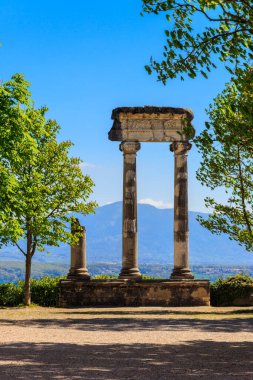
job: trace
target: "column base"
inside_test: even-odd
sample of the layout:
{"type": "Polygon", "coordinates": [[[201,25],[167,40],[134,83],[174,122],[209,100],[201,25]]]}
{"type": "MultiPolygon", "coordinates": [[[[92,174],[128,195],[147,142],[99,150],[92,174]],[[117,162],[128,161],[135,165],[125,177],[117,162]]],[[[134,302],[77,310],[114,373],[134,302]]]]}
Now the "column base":
{"type": "Polygon", "coordinates": [[[75,276],[75,269],[72,267],[71,267],[68,273],[67,278],[70,279],[75,276]]]}
{"type": "Polygon", "coordinates": [[[91,277],[87,270],[88,269],[83,268],[79,268],[74,271],[70,271],[67,277],[70,280],[76,280],[74,279],[81,280],[90,280],[91,277]]]}
{"type": "Polygon", "coordinates": [[[194,275],[192,273],[189,268],[174,268],[172,273],[170,277],[170,279],[176,279],[174,280],[180,279],[178,280],[187,279],[194,279],[194,275]]]}
{"type": "Polygon", "coordinates": [[[122,268],[121,273],[120,273],[118,278],[121,279],[141,279],[142,276],[138,268],[122,268]]]}

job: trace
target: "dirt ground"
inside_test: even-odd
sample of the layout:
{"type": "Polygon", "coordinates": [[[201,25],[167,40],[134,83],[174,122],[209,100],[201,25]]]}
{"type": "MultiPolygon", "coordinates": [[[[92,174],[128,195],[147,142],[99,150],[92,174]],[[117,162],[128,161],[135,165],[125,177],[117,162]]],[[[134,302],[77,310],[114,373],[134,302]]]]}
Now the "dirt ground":
{"type": "Polygon", "coordinates": [[[124,379],[152,380],[175,379],[253,379],[253,308],[212,308],[206,307],[184,308],[100,308],[66,309],[31,307],[29,308],[0,308],[0,379],[86,379],[90,380],[97,379],[117,380],[124,379]]]}

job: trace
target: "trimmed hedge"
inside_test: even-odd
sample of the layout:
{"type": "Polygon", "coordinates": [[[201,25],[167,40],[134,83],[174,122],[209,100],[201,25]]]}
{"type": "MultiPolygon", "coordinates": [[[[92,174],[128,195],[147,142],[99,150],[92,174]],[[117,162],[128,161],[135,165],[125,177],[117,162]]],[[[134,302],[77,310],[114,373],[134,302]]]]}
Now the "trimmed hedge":
{"type": "MultiPolygon", "coordinates": [[[[210,288],[211,304],[213,306],[233,306],[235,299],[241,298],[248,299],[253,292],[253,278],[248,275],[241,275],[231,276],[224,279],[219,279],[212,283],[210,288]]],[[[32,279],[31,282],[31,299],[32,303],[42,306],[53,307],[58,306],[59,292],[59,282],[64,277],[55,277],[45,276],[38,280],[32,279]]],[[[0,284],[0,306],[17,306],[23,304],[24,292],[24,281],[18,281],[14,283],[9,282],[9,283],[0,284]]],[[[94,279],[108,280],[117,278],[117,276],[98,275],[93,278],[94,279]]],[[[151,276],[144,276],[143,280],[151,279],[155,279],[151,276]]]]}
{"type": "MultiPolygon", "coordinates": [[[[58,306],[59,294],[59,283],[61,279],[65,279],[62,277],[55,277],[45,276],[38,280],[31,278],[31,302],[40,306],[45,306],[50,307],[58,306]]],[[[17,281],[13,283],[9,282],[9,283],[0,284],[0,306],[17,306],[23,304],[24,294],[24,281],[17,281]]],[[[91,279],[98,280],[105,280],[116,279],[119,277],[116,275],[97,275],[91,279]]],[[[153,277],[149,276],[143,276],[143,279],[153,279],[153,277]]]]}
{"type": "Polygon", "coordinates": [[[62,278],[63,277],[53,277],[45,276],[38,280],[31,280],[31,297],[32,303],[34,303],[41,306],[58,306],[59,296],[59,283],[62,278]]]}
{"type": "Polygon", "coordinates": [[[14,283],[9,282],[9,283],[0,284],[0,306],[16,306],[22,303],[24,298],[24,282],[22,281],[18,281],[14,283]]]}
{"type": "MultiPolygon", "coordinates": [[[[59,292],[59,283],[62,277],[55,277],[45,276],[38,280],[34,279],[31,280],[31,302],[40,306],[58,306],[59,292]]],[[[24,294],[24,281],[18,281],[14,283],[9,282],[9,283],[0,284],[0,306],[17,306],[23,304],[24,294]]]]}
{"type": "Polygon", "coordinates": [[[248,275],[239,274],[235,276],[230,276],[224,279],[219,279],[212,283],[210,289],[210,300],[212,306],[233,306],[235,300],[240,298],[245,299],[247,304],[247,299],[249,299],[250,295],[253,294],[253,278],[248,275]]]}

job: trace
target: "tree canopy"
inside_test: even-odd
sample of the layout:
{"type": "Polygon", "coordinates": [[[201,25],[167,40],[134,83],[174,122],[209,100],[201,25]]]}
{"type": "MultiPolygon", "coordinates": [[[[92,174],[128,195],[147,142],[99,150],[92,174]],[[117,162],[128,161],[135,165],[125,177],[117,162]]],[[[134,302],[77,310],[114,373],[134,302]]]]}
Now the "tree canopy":
{"type": "Polygon", "coordinates": [[[253,0],[247,0],[143,0],[143,12],[156,14],[164,13],[169,24],[165,31],[166,37],[166,42],[163,52],[163,58],[160,62],[152,59],[150,65],[144,66],[150,75],[154,70],[159,80],[165,84],[168,78],[180,77],[183,81],[185,74],[194,79],[199,72],[206,78],[211,70],[216,67],[214,56],[217,56],[221,61],[225,63],[226,68],[233,73],[239,62],[247,66],[253,57],[253,0]],[[205,23],[202,31],[201,24],[205,23]]]}
{"type": "Polygon", "coordinates": [[[74,157],[70,157],[69,152],[72,143],[68,141],[57,142],[57,135],[60,128],[56,121],[46,118],[47,107],[35,109],[29,90],[29,84],[22,75],[17,74],[9,81],[0,86],[0,246],[9,243],[17,246],[26,258],[26,303],[29,303],[29,286],[31,266],[31,260],[36,251],[43,251],[45,246],[58,246],[60,242],[74,244],[79,236],[71,234],[70,225],[75,213],[87,214],[93,211],[96,203],[87,201],[92,191],[93,183],[89,176],[83,174],[81,168],[81,159],[74,157]],[[25,245],[21,243],[25,240],[25,245]]]}
{"type": "Polygon", "coordinates": [[[214,100],[214,104],[210,106],[208,113],[210,121],[206,123],[206,127],[199,136],[194,139],[202,157],[201,167],[197,173],[197,177],[202,184],[213,190],[220,187],[225,189],[226,195],[226,202],[220,203],[216,202],[212,197],[205,198],[205,205],[213,210],[208,219],[199,218],[200,223],[207,228],[213,233],[219,234],[224,233],[228,234],[229,238],[238,242],[242,245],[249,251],[253,251],[253,132],[253,67],[246,71],[238,73],[238,77],[228,84],[223,92],[214,100]]]}

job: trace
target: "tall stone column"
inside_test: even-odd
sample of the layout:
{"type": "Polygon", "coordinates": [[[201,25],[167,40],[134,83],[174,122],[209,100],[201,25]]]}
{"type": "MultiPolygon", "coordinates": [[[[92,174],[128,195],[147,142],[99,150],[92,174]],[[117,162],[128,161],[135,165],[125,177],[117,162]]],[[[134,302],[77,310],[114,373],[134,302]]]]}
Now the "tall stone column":
{"type": "Polygon", "coordinates": [[[120,145],[120,149],[124,155],[123,193],[123,217],[122,240],[122,269],[119,278],[122,279],[136,279],[141,277],[138,267],[138,252],[137,229],[137,201],[136,166],[136,154],[140,147],[140,143],[136,142],[122,142],[120,145]]]}
{"type": "Polygon", "coordinates": [[[86,232],[85,227],[81,226],[78,219],[75,219],[75,223],[74,221],[71,226],[71,230],[72,234],[74,234],[81,229],[81,235],[76,245],[75,246],[71,246],[71,267],[68,276],[69,279],[78,279],[89,280],[90,278],[86,265],[86,232]]]}
{"type": "Polygon", "coordinates": [[[191,279],[194,277],[189,268],[189,239],[188,216],[188,175],[187,160],[188,152],[191,148],[191,144],[186,141],[184,142],[174,142],[170,145],[170,149],[174,154],[174,161],[175,165],[174,172],[174,268],[170,278],[174,279],[191,279]]]}

